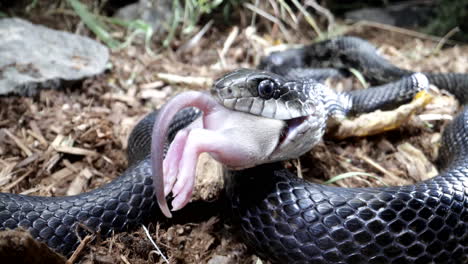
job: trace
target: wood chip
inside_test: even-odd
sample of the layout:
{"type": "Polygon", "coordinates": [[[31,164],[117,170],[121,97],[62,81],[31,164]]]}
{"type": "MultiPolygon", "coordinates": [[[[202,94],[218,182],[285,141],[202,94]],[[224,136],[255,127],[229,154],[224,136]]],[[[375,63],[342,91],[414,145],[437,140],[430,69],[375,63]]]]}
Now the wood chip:
{"type": "Polygon", "coordinates": [[[13,169],[16,165],[18,163],[14,163],[2,162],[2,168],[0,171],[0,186],[2,186],[8,183],[11,179],[13,175],[13,169]]]}
{"type": "Polygon", "coordinates": [[[70,163],[70,161],[66,159],[64,159],[63,162],[64,165],[71,170],[77,173],[80,171],[81,167],[79,168],[78,169],[77,165],[82,165],[82,163],[80,162],[70,163]]]}
{"type": "Polygon", "coordinates": [[[101,98],[105,100],[113,101],[115,100],[123,102],[131,106],[137,104],[137,100],[133,97],[131,97],[125,94],[105,93],[107,94],[102,95],[102,97],[101,98]]]}
{"type": "Polygon", "coordinates": [[[9,130],[5,129],[3,129],[4,133],[10,137],[16,144],[27,156],[31,156],[33,154],[31,150],[17,137],[10,132],[9,130]]]}
{"type": "Polygon", "coordinates": [[[57,146],[53,148],[58,152],[63,153],[76,155],[93,156],[97,156],[98,154],[97,152],[82,148],[77,147],[63,146],[57,146]]]}
{"type": "Polygon", "coordinates": [[[61,158],[61,154],[57,153],[55,153],[52,157],[45,162],[42,168],[44,170],[48,172],[51,172],[53,167],[58,163],[61,158]]]}
{"type": "Polygon", "coordinates": [[[143,90],[148,89],[156,89],[160,88],[164,86],[164,82],[160,80],[152,82],[148,83],[142,84],[138,87],[143,90]]]}
{"type": "Polygon", "coordinates": [[[31,173],[35,171],[31,169],[19,177],[16,178],[16,180],[7,185],[1,189],[1,192],[8,192],[13,188],[19,183],[31,174],[31,173]]]}
{"type": "Polygon", "coordinates": [[[89,179],[93,176],[92,172],[87,168],[84,168],[78,175],[71,183],[66,193],[66,195],[76,195],[83,192],[86,188],[88,184],[89,179]]]}
{"type": "Polygon", "coordinates": [[[76,162],[72,164],[71,165],[68,161],[64,160],[64,164],[66,167],[59,170],[53,173],[50,177],[56,182],[62,181],[71,175],[76,174],[74,173],[79,173],[80,170],[84,167],[84,163],[82,162],[76,162]]]}
{"type": "Polygon", "coordinates": [[[42,145],[47,146],[48,144],[47,140],[46,140],[42,134],[42,133],[38,126],[36,120],[35,122],[34,120],[30,122],[30,126],[32,130],[33,131],[28,130],[28,133],[32,136],[36,138],[42,145]]]}
{"type": "Polygon", "coordinates": [[[34,154],[21,161],[15,166],[15,170],[16,169],[20,168],[25,167],[30,164],[34,162],[39,159],[42,153],[32,153],[34,154]]]}
{"type": "Polygon", "coordinates": [[[123,255],[120,255],[121,260],[126,264],[131,264],[127,258],[123,255]]]}
{"type": "Polygon", "coordinates": [[[43,186],[38,186],[33,188],[20,192],[20,194],[24,195],[28,195],[34,193],[36,193],[44,188],[43,186]]]}
{"type": "Polygon", "coordinates": [[[63,140],[64,140],[65,136],[61,134],[58,134],[52,142],[51,145],[54,149],[55,147],[60,145],[63,140]]]}
{"type": "Polygon", "coordinates": [[[186,84],[184,85],[193,86],[209,87],[213,84],[213,80],[212,78],[204,77],[200,77],[184,76],[167,73],[157,73],[156,76],[158,78],[169,83],[186,84]]]}
{"type": "Polygon", "coordinates": [[[60,181],[75,173],[73,170],[67,167],[66,167],[57,171],[50,176],[50,177],[54,179],[55,183],[56,182],[60,181]]]}
{"type": "Polygon", "coordinates": [[[93,236],[91,235],[87,235],[80,243],[77,248],[66,262],[66,264],[72,264],[76,262],[78,258],[78,257],[84,249],[88,243],[92,240],[93,236]]]}
{"type": "Polygon", "coordinates": [[[167,86],[162,89],[163,90],[158,90],[152,89],[142,90],[139,96],[143,99],[163,99],[167,97],[171,94],[172,90],[170,86],[167,86]]]}

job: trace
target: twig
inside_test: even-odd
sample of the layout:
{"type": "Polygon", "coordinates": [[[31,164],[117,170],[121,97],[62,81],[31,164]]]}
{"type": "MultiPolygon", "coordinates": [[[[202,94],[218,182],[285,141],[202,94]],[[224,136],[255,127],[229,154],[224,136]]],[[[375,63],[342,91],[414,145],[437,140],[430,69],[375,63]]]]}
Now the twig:
{"type": "Polygon", "coordinates": [[[25,190],[19,193],[20,194],[25,195],[29,195],[29,194],[37,192],[44,189],[44,187],[42,186],[38,186],[27,190],[25,190]]]}
{"type": "Polygon", "coordinates": [[[2,192],[8,192],[10,190],[27,177],[35,170],[33,170],[32,169],[28,171],[21,176],[19,177],[14,181],[2,188],[2,192]]]}
{"type": "Polygon", "coordinates": [[[130,263],[127,258],[123,255],[120,255],[121,260],[126,264],[130,264],[130,263]]]}
{"type": "Polygon", "coordinates": [[[113,246],[115,242],[114,230],[112,230],[112,234],[109,245],[108,250],[108,254],[111,254],[113,246]]]}
{"type": "Polygon", "coordinates": [[[32,121],[30,122],[30,126],[32,130],[32,131],[27,130],[29,132],[31,136],[35,137],[42,145],[47,146],[48,144],[47,140],[45,139],[40,130],[38,126],[36,121],[32,121]]]}
{"type": "Polygon", "coordinates": [[[9,130],[5,129],[3,129],[6,135],[8,135],[16,144],[27,156],[31,156],[32,155],[32,151],[17,137],[10,132],[9,130]]]}
{"type": "Polygon", "coordinates": [[[92,156],[97,156],[98,154],[97,152],[90,150],[85,149],[83,148],[66,146],[60,145],[62,146],[54,146],[54,148],[57,152],[71,154],[75,155],[92,156]]]}
{"type": "Polygon", "coordinates": [[[370,158],[366,156],[365,156],[361,153],[357,153],[357,156],[368,164],[372,167],[376,169],[385,175],[386,175],[394,179],[398,179],[398,177],[389,171],[384,168],[376,162],[374,161],[370,158]]]}
{"type": "Polygon", "coordinates": [[[297,173],[297,177],[303,179],[303,176],[301,163],[299,158],[298,158],[294,160],[293,159],[293,164],[295,165],[297,173]]]}
{"type": "Polygon", "coordinates": [[[220,65],[222,69],[226,68],[226,62],[225,57],[228,51],[237,37],[239,32],[239,29],[236,25],[231,31],[224,43],[223,48],[221,51],[217,50],[218,55],[219,59],[218,65],[220,65]]]}
{"type": "Polygon", "coordinates": [[[177,52],[178,53],[184,52],[191,49],[197,45],[205,34],[210,29],[214,22],[213,20],[210,20],[202,29],[189,40],[178,49],[177,52]]]}
{"type": "Polygon", "coordinates": [[[0,159],[0,167],[4,167],[2,168],[4,169],[0,170],[0,185],[3,185],[9,182],[9,181],[12,177],[14,174],[14,172],[12,172],[15,167],[17,163],[9,163],[4,161],[0,159]]]}
{"type": "Polygon", "coordinates": [[[223,48],[220,54],[220,57],[224,58],[230,48],[237,37],[239,33],[239,29],[236,25],[231,31],[228,36],[224,43],[223,48]]]}
{"type": "Polygon", "coordinates": [[[438,43],[434,49],[433,52],[438,53],[448,40],[451,37],[455,34],[460,31],[459,27],[457,26],[451,30],[445,35],[442,38],[438,43]]]}
{"type": "Polygon", "coordinates": [[[92,238],[94,236],[90,235],[87,235],[80,243],[78,247],[77,248],[66,262],[66,264],[70,264],[75,263],[76,260],[79,255],[83,250],[88,243],[92,238]]]}
{"type": "Polygon", "coordinates": [[[145,225],[142,225],[142,227],[144,230],[148,238],[155,248],[158,253],[166,263],[169,263],[168,259],[164,256],[162,252],[152,238],[148,230],[145,225]]]}
{"type": "MultiPolygon", "coordinates": [[[[378,176],[376,176],[372,174],[363,172],[357,172],[348,172],[337,175],[322,183],[325,184],[330,184],[335,183],[344,179],[351,178],[357,179],[362,181],[371,186],[373,184],[372,183],[361,176],[365,176],[376,179],[377,181],[381,182],[381,181],[378,176]]],[[[383,185],[387,185],[383,182],[382,181],[383,185]]]]}
{"type": "Polygon", "coordinates": [[[157,73],[156,76],[157,78],[170,83],[176,83],[189,85],[202,86],[211,86],[213,82],[212,78],[203,77],[199,77],[183,76],[167,73],[157,73]]]}

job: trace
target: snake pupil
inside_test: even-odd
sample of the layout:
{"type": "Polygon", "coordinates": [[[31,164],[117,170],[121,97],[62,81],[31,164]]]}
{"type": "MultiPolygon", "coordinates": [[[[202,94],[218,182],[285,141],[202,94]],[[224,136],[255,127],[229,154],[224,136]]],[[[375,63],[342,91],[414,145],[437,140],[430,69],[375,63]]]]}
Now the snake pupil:
{"type": "Polygon", "coordinates": [[[274,82],[270,80],[264,80],[260,82],[258,86],[258,92],[261,97],[265,99],[268,99],[272,97],[276,86],[274,82]]]}

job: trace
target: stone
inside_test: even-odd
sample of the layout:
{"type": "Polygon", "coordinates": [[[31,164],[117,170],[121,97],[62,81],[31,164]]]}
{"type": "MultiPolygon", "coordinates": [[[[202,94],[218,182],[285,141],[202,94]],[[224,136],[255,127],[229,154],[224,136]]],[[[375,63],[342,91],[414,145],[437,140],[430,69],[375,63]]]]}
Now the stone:
{"type": "Polygon", "coordinates": [[[45,88],[58,89],[67,81],[77,81],[81,79],[102,73],[106,68],[109,57],[109,50],[103,45],[89,38],[66,32],[50,29],[40,25],[35,25],[27,21],[16,18],[5,18],[0,20],[0,95],[10,94],[25,95],[35,95],[39,89],[45,88]]]}
{"type": "Polygon", "coordinates": [[[168,24],[171,19],[173,14],[172,9],[173,2],[169,0],[139,0],[138,2],[125,6],[121,8],[116,12],[115,17],[121,19],[130,21],[135,20],[141,20],[150,25],[153,30],[154,34],[158,35],[162,35],[166,32],[166,28],[164,27],[164,23],[168,24]]]}

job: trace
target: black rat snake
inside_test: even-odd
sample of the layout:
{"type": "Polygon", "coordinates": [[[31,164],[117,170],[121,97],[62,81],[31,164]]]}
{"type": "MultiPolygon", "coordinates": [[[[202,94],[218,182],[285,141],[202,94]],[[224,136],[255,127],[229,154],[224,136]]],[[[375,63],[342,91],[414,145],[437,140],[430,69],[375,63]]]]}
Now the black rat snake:
{"type": "MultiPolygon", "coordinates": [[[[468,199],[465,188],[468,171],[468,110],[464,110],[445,130],[440,154],[445,170],[438,177],[410,186],[379,188],[339,188],[309,183],[296,178],[276,163],[256,166],[250,169],[231,171],[233,182],[229,188],[235,215],[239,220],[248,242],[259,255],[276,263],[462,263],[468,253],[467,211],[468,199]]],[[[356,38],[343,37],[294,50],[274,54],[264,60],[261,67],[280,74],[245,70],[236,71],[219,80],[214,88],[253,86],[255,90],[263,80],[274,81],[263,83],[267,98],[278,98],[288,93],[280,89],[298,90],[303,85],[318,87],[314,93],[323,113],[322,118],[343,114],[365,112],[406,102],[422,87],[417,82],[424,78],[394,66],[375,54],[375,48],[366,42],[356,38]],[[352,67],[359,69],[371,82],[385,82],[402,78],[402,80],[377,88],[337,95],[328,91],[324,92],[316,82],[307,80],[314,74],[307,70],[283,71],[292,68],[304,68],[305,66],[352,67]],[[291,81],[281,76],[294,76],[298,80],[291,81]],[[321,65],[313,65],[317,61],[322,61],[321,65]],[[271,90],[277,85],[282,88],[271,90]]],[[[82,225],[105,236],[133,227],[147,220],[158,211],[153,186],[151,162],[148,156],[150,151],[149,136],[156,116],[154,112],[140,122],[133,131],[129,141],[129,168],[116,180],[93,191],[70,197],[39,197],[0,193],[0,229],[24,227],[35,237],[61,253],[68,254],[79,244],[77,236],[84,233],[82,225]]],[[[425,74],[431,82],[451,92],[464,103],[463,88],[468,86],[468,78],[462,74],[425,74]]],[[[169,130],[169,138],[174,138],[175,132],[200,115],[199,111],[188,109],[178,113],[169,130]]],[[[229,106],[239,111],[251,111],[255,103],[250,102],[248,107],[234,104],[229,106]]],[[[299,93],[282,99],[305,99],[299,93]]],[[[297,123],[297,117],[290,116],[287,122],[297,123]]],[[[321,136],[324,131],[319,131],[315,136],[321,136]]],[[[299,113],[301,123],[305,119],[299,113]]],[[[309,144],[317,143],[315,138],[309,144]]]]}

